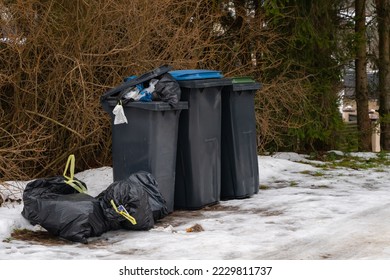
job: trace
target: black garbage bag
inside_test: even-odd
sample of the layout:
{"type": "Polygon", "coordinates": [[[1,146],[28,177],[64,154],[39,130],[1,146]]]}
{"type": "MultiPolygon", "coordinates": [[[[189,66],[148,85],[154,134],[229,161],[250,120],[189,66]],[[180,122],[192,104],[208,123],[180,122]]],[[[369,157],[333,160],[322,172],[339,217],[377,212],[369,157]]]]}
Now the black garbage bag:
{"type": "MultiPolygon", "coordinates": [[[[108,224],[103,214],[99,201],[91,196],[80,192],[66,182],[67,178],[60,176],[42,179],[38,179],[27,184],[23,194],[24,205],[22,215],[34,225],[39,224],[49,232],[56,235],[71,241],[87,243],[87,238],[97,236],[109,230],[108,224]]],[[[72,182],[76,181],[85,187],[84,183],[74,178],[72,182]]]]}
{"type": "Polygon", "coordinates": [[[162,197],[157,188],[157,183],[151,174],[142,171],[133,174],[124,180],[114,182],[104,191],[99,194],[97,198],[101,203],[106,218],[109,222],[111,229],[145,230],[148,230],[153,227],[155,220],[168,214],[165,201],[162,197]],[[134,224],[124,215],[119,214],[116,208],[120,208],[129,215],[135,219],[136,224],[134,224]]]}
{"type": "Polygon", "coordinates": [[[155,92],[159,99],[170,104],[173,108],[175,108],[180,100],[181,94],[181,90],[179,85],[177,81],[173,78],[171,74],[167,73],[165,73],[159,77],[159,80],[155,87],[155,92]]]}
{"type": "Polygon", "coordinates": [[[158,184],[156,180],[153,175],[149,173],[144,171],[140,171],[140,172],[132,174],[129,178],[136,183],[140,184],[149,195],[149,202],[153,215],[154,221],[161,219],[168,215],[168,212],[165,199],[163,197],[158,188],[158,184]]]}
{"type": "MultiPolygon", "coordinates": [[[[51,199],[56,197],[59,195],[67,195],[71,194],[80,193],[74,188],[66,183],[66,178],[62,176],[57,176],[55,177],[37,179],[27,184],[27,185],[23,193],[23,197],[24,207],[22,211],[22,215],[27,219],[34,225],[40,223],[41,219],[38,209],[41,199],[51,199]]],[[[86,189],[86,184],[78,180],[85,189],[86,189]]]]}

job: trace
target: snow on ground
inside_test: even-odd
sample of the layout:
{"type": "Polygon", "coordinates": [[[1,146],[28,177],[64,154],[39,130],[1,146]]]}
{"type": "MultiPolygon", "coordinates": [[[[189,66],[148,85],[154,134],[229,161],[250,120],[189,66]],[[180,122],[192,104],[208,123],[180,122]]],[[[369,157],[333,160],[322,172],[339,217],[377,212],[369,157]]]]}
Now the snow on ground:
{"type": "MultiPolygon", "coordinates": [[[[384,167],[365,169],[354,169],[348,168],[326,169],[322,168],[323,162],[313,161],[307,157],[293,153],[283,153],[270,156],[259,156],[260,190],[258,194],[246,199],[223,201],[218,205],[197,211],[176,211],[163,219],[151,230],[146,232],[124,231],[110,231],[97,238],[91,238],[89,244],[70,243],[50,245],[35,241],[22,241],[9,238],[14,229],[25,228],[35,230],[39,229],[30,225],[21,215],[23,205],[15,203],[9,203],[0,208],[0,259],[178,259],[222,260],[231,259],[307,260],[318,259],[390,259],[390,171],[384,167]],[[202,225],[204,232],[189,232],[185,230],[196,224],[202,225]]],[[[87,184],[90,194],[95,196],[112,182],[112,169],[107,167],[77,173],[76,177],[87,184]]],[[[8,182],[7,191],[17,200],[17,190],[27,182],[8,182]]],[[[375,157],[375,154],[367,153],[353,155],[367,158],[375,157]]],[[[1,190],[6,193],[4,185],[1,190]]]]}

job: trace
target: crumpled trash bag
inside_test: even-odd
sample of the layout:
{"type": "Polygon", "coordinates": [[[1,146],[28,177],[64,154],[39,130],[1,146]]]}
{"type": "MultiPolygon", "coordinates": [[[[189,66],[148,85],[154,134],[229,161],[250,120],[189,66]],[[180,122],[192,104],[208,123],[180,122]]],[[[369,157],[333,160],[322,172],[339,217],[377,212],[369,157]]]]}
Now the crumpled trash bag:
{"type": "MultiPolygon", "coordinates": [[[[87,238],[91,237],[98,236],[109,230],[108,224],[103,214],[99,201],[91,196],[77,191],[64,181],[68,180],[61,175],[56,177],[38,179],[28,183],[24,191],[23,196],[24,205],[22,215],[33,225],[39,224],[49,232],[68,240],[78,242],[87,243],[87,238]]],[[[84,182],[74,179],[80,182],[85,186],[84,182]]]]}
{"type": "Polygon", "coordinates": [[[148,195],[144,189],[136,183],[134,183],[130,178],[122,180],[113,183],[105,190],[99,194],[96,198],[100,201],[102,209],[111,229],[116,230],[120,229],[135,230],[150,230],[154,225],[153,213],[148,201],[148,195]],[[113,206],[112,202],[114,203],[115,207],[124,209],[128,215],[135,219],[136,223],[135,225],[127,218],[119,213],[113,206]]]}
{"type": "Polygon", "coordinates": [[[157,188],[157,183],[151,174],[142,171],[131,175],[126,179],[112,183],[107,189],[102,192],[96,197],[101,203],[105,216],[109,223],[111,229],[144,230],[148,230],[152,228],[156,220],[168,214],[165,201],[162,197],[157,188]],[[124,216],[119,214],[113,206],[112,202],[118,207],[124,208],[127,213],[136,220],[136,224],[134,224],[124,216]]]}
{"type": "Polygon", "coordinates": [[[179,85],[177,81],[173,78],[171,74],[167,73],[165,73],[159,77],[159,81],[155,86],[155,93],[158,97],[160,99],[165,102],[169,103],[173,108],[175,108],[180,100],[181,94],[181,90],[179,85]]]}
{"type": "Polygon", "coordinates": [[[138,172],[133,174],[129,177],[142,186],[149,196],[149,202],[153,215],[154,221],[161,219],[168,215],[168,211],[167,209],[166,202],[159,190],[157,182],[153,175],[147,172],[143,171],[138,172]]]}

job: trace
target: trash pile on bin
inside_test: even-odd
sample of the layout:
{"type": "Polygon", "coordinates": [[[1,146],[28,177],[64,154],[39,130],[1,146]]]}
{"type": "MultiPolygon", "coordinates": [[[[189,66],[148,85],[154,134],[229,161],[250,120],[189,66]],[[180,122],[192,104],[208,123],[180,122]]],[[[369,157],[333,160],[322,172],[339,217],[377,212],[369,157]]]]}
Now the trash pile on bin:
{"type": "Polygon", "coordinates": [[[125,79],[123,83],[103,94],[100,100],[102,108],[111,115],[113,175],[114,182],[96,197],[88,196],[85,184],[74,177],[74,156],[69,157],[63,176],[34,180],[27,185],[23,195],[24,205],[22,215],[34,225],[39,224],[51,233],[72,241],[87,243],[87,238],[101,235],[108,230],[147,230],[153,227],[155,222],[177,209],[195,210],[217,203],[221,200],[249,197],[259,192],[259,178],[257,157],[255,112],[254,107],[254,95],[261,85],[248,77],[225,78],[220,71],[208,70],[173,70],[169,65],[164,65],[138,77],[133,75],[125,79]],[[70,164],[71,176],[65,175],[70,164]]]}
{"type": "Polygon", "coordinates": [[[124,81],[121,85],[106,92],[101,98],[101,102],[110,101],[115,101],[116,103],[112,113],[115,115],[114,120],[115,125],[124,123],[128,123],[126,116],[122,107],[129,102],[141,101],[142,102],[163,101],[170,105],[172,108],[176,108],[180,99],[180,87],[178,83],[168,71],[172,69],[172,66],[164,65],[150,72],[146,73],[139,77],[133,75],[124,79],[124,81]]]}

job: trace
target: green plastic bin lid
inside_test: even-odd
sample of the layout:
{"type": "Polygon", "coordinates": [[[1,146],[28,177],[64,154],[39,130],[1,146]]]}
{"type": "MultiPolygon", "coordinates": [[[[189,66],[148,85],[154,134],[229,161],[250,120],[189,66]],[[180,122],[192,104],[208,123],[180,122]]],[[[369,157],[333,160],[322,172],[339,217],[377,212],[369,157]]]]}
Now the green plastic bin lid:
{"type": "Polygon", "coordinates": [[[255,91],[261,89],[261,84],[257,82],[250,77],[246,76],[241,76],[243,77],[235,77],[231,78],[232,88],[234,92],[247,91],[255,91]]]}
{"type": "Polygon", "coordinates": [[[235,84],[251,83],[255,83],[256,81],[252,79],[253,78],[246,76],[242,76],[244,77],[233,77],[232,79],[232,83],[235,84]]]}

